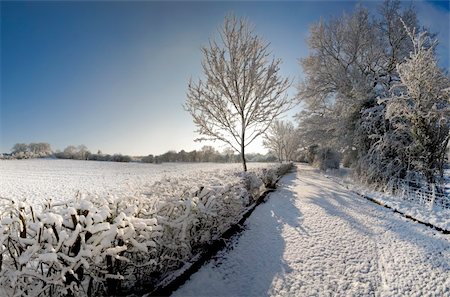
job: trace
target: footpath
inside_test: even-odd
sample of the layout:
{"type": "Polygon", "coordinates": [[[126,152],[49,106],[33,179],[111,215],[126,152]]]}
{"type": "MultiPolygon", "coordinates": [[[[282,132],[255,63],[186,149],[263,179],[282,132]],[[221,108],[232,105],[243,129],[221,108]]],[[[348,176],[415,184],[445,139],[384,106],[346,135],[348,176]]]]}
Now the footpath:
{"type": "Polygon", "coordinates": [[[269,195],[267,202],[259,206],[246,221],[243,232],[231,242],[229,246],[208,262],[175,292],[172,296],[450,296],[450,236],[409,220],[353,193],[308,166],[298,165],[297,171],[282,178],[278,189],[269,195]]]}

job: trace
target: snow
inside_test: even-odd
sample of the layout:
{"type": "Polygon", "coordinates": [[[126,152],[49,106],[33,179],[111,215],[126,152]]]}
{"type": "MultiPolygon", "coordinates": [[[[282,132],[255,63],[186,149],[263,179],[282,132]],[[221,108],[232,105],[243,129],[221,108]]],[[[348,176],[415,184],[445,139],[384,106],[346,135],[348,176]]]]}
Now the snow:
{"type": "Polygon", "coordinates": [[[258,206],[245,224],[245,231],[232,241],[229,247],[206,264],[172,295],[175,296],[380,296],[450,296],[450,237],[413,221],[360,197],[307,166],[299,165],[298,172],[287,175],[281,181],[281,187],[271,195],[266,203],[258,206]]]}
{"type": "Polygon", "coordinates": [[[120,284],[125,291],[142,281],[156,283],[177,270],[183,264],[195,256],[196,248],[222,235],[231,225],[235,224],[266,188],[265,185],[273,185],[274,179],[290,170],[293,164],[272,165],[268,164],[257,164],[246,173],[242,172],[237,163],[232,166],[216,164],[213,172],[200,170],[199,163],[185,171],[180,170],[153,183],[134,184],[128,196],[112,187],[113,194],[104,195],[90,193],[81,188],[75,196],[60,197],[61,201],[57,203],[46,202],[42,205],[39,197],[21,202],[5,199],[0,199],[0,252],[4,255],[0,271],[0,283],[6,284],[0,288],[0,295],[10,296],[15,295],[28,296],[47,295],[53,292],[60,292],[61,296],[71,291],[78,297],[91,288],[94,295],[109,295],[114,286],[105,282],[109,278],[124,279],[120,284]],[[67,278],[67,272],[75,274],[67,278]]]}
{"type": "MultiPolygon", "coordinates": [[[[205,173],[231,169],[241,169],[242,164],[192,163],[174,163],[152,164],[67,160],[37,159],[29,160],[0,160],[0,197],[21,200],[25,198],[28,203],[36,205],[48,199],[59,201],[74,197],[80,192],[95,193],[99,195],[110,194],[121,196],[133,195],[137,189],[150,185],[163,178],[173,178],[187,176],[197,173],[205,173]]],[[[249,168],[264,168],[270,165],[266,163],[248,163],[249,168]]]]}
{"type": "MultiPolygon", "coordinates": [[[[350,169],[342,169],[336,170],[331,170],[327,172],[327,176],[344,185],[351,190],[355,192],[369,197],[402,213],[410,216],[422,222],[427,223],[445,230],[450,230],[450,209],[446,209],[436,206],[431,209],[429,205],[420,204],[414,201],[407,201],[401,197],[397,197],[391,194],[374,190],[368,188],[355,182],[350,176],[350,169]]],[[[450,186],[450,181],[446,186],[446,193],[450,198],[450,192],[447,191],[450,186]]]]}

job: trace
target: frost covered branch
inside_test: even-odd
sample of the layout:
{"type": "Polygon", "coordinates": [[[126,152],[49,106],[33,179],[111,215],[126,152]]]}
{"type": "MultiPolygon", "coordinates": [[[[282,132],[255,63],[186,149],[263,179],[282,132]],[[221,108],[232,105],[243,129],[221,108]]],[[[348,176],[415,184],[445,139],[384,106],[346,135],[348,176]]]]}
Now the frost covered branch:
{"type": "Polygon", "coordinates": [[[185,109],[191,114],[200,134],[205,137],[199,140],[218,140],[224,142],[241,154],[244,170],[246,172],[245,148],[266,131],[274,119],[293,106],[293,100],[289,99],[286,92],[292,83],[287,79],[282,79],[279,74],[281,60],[270,58],[271,54],[268,49],[269,44],[254,33],[252,27],[243,19],[238,20],[235,16],[228,16],[219,35],[219,41],[214,39],[209,41],[209,46],[201,48],[204,56],[202,65],[205,78],[195,82],[191,80],[189,84],[185,109]]]}

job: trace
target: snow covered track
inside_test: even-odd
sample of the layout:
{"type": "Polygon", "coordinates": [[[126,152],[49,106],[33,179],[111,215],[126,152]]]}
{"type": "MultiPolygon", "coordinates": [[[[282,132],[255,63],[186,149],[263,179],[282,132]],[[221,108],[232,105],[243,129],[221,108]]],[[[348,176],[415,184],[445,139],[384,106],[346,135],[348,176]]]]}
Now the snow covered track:
{"type": "Polygon", "coordinates": [[[330,296],[450,296],[450,237],[407,219],[352,193],[309,167],[299,166],[298,171],[282,178],[279,190],[271,194],[268,201],[258,207],[247,221],[245,230],[228,251],[224,251],[208,263],[173,295],[180,296],[330,296]]]}

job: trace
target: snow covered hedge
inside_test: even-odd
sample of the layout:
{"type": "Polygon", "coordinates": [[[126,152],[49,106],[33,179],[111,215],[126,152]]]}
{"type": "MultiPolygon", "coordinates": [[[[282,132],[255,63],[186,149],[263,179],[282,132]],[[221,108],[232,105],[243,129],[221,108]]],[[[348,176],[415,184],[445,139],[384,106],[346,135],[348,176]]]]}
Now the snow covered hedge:
{"type": "Polygon", "coordinates": [[[38,211],[29,205],[4,199],[0,201],[0,296],[66,296],[86,296],[115,295],[133,288],[157,284],[160,280],[179,268],[194,255],[202,245],[220,237],[229,227],[237,222],[248,207],[254,204],[265,189],[274,187],[277,179],[291,168],[293,164],[282,164],[268,169],[252,170],[247,173],[232,171],[219,172],[209,177],[200,174],[181,179],[167,178],[144,189],[137,189],[135,196],[125,197],[86,195],[80,194],[62,204],[47,203],[38,211]]]}

